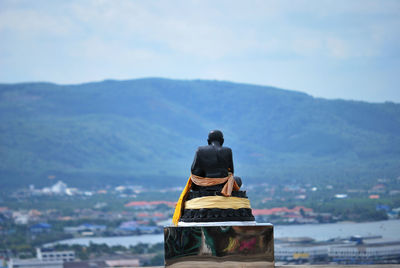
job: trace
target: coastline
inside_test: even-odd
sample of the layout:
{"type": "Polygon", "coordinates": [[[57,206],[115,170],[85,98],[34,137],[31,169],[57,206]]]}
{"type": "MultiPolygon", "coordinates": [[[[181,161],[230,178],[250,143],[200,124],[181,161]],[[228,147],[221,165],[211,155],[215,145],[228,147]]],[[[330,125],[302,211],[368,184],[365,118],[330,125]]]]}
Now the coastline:
{"type": "MultiPolygon", "coordinates": [[[[400,240],[400,233],[396,231],[400,229],[400,219],[393,219],[395,220],[390,220],[371,222],[364,222],[360,223],[354,222],[344,222],[321,224],[282,225],[274,225],[274,238],[293,237],[310,237],[316,240],[327,240],[340,237],[343,238],[357,235],[368,236],[380,235],[384,239],[400,240]]],[[[84,237],[68,239],[45,244],[44,246],[49,246],[57,244],[67,244],[71,245],[75,244],[88,245],[91,243],[100,244],[105,243],[110,246],[117,245],[130,246],[134,246],[140,243],[156,244],[165,241],[162,233],[160,234],[149,234],[129,236],[97,237],[84,237]]]]}

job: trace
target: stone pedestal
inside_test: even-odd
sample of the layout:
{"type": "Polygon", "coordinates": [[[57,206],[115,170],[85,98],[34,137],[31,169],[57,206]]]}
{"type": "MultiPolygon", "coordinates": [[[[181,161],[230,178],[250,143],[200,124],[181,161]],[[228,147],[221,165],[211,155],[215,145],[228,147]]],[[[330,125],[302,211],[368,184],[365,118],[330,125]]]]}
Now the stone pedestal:
{"type": "Polygon", "coordinates": [[[217,222],[211,226],[198,226],[176,227],[172,226],[164,227],[165,267],[189,267],[191,268],[200,267],[274,267],[274,255],[273,226],[269,224],[243,225],[220,225],[217,222]]]}

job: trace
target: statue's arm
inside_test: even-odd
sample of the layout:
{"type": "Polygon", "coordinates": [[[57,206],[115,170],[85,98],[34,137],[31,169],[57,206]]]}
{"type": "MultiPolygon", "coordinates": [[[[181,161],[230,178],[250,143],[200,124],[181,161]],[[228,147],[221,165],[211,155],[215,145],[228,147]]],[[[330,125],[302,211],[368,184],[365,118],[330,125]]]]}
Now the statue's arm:
{"type": "Polygon", "coordinates": [[[233,160],[232,151],[229,147],[230,157],[228,171],[229,172],[234,173],[234,169],[233,160]]]}
{"type": "Polygon", "coordinates": [[[199,155],[198,157],[199,151],[198,149],[195,154],[193,162],[191,168],[191,173],[198,176],[203,176],[201,167],[200,162],[199,155]]]}

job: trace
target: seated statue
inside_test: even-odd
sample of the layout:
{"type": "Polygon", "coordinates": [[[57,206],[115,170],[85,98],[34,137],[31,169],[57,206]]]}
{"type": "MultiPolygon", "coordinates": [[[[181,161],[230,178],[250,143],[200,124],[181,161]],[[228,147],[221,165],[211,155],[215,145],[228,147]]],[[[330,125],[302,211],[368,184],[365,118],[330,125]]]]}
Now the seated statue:
{"type": "Polygon", "coordinates": [[[217,129],[209,133],[208,138],[208,145],[199,147],[195,155],[191,170],[191,175],[180,197],[176,207],[173,219],[173,223],[177,226],[179,222],[214,222],[237,221],[254,221],[254,217],[252,214],[250,204],[245,191],[239,191],[242,184],[240,177],[234,177],[234,170],[232,152],[230,148],[222,146],[224,142],[223,133],[217,129]]]}

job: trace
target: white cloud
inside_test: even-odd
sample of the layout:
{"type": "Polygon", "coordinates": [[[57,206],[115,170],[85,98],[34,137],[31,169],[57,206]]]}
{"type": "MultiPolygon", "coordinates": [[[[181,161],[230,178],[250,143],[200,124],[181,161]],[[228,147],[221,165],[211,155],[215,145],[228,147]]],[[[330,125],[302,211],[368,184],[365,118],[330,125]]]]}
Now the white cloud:
{"type": "MultiPolygon", "coordinates": [[[[381,29],[394,29],[385,25],[377,26],[373,23],[355,26],[357,31],[365,32],[369,35],[360,37],[365,42],[360,42],[349,36],[354,26],[350,24],[331,28],[329,32],[314,23],[336,23],[330,21],[334,15],[344,13],[367,14],[388,11],[373,1],[366,1],[337,4],[337,1],[252,1],[244,3],[239,1],[223,1],[215,4],[208,1],[173,1],[163,2],[145,1],[92,1],[63,2],[63,12],[51,12],[53,9],[44,9],[38,6],[29,10],[20,7],[2,12],[0,19],[0,31],[5,29],[34,38],[49,34],[58,38],[66,38],[65,42],[72,42],[95,38],[100,42],[106,43],[113,41],[128,44],[135,50],[146,48],[155,50],[164,49],[166,53],[173,53],[213,60],[259,51],[263,54],[294,54],[311,57],[313,52],[321,52],[317,55],[333,56],[344,59],[360,54],[360,50],[370,51],[363,56],[374,55],[371,51],[379,50],[379,42],[385,35],[381,29]],[[323,42],[328,53],[321,53],[323,42]],[[378,41],[373,43],[370,39],[378,41]],[[326,19],[317,18],[322,16],[326,19]]],[[[392,1],[385,3],[397,6],[392,1]]]]}
{"type": "Polygon", "coordinates": [[[140,48],[130,47],[119,42],[114,40],[109,40],[105,41],[92,36],[91,38],[86,39],[79,43],[78,53],[73,56],[78,57],[83,57],[90,61],[97,61],[101,59],[104,63],[112,64],[116,66],[120,63],[124,62],[129,63],[135,63],[145,61],[154,61],[158,59],[158,56],[156,52],[152,50],[144,48],[140,48]]]}
{"type": "Polygon", "coordinates": [[[327,38],[326,42],[326,46],[329,54],[334,57],[338,58],[342,58],[344,59],[349,57],[349,49],[345,41],[340,39],[334,38],[327,38]]]}
{"type": "Polygon", "coordinates": [[[41,35],[42,36],[48,34],[58,36],[64,36],[67,34],[71,33],[72,26],[69,19],[64,17],[59,17],[49,14],[44,13],[39,10],[7,10],[0,13],[0,31],[11,31],[22,36],[26,35],[29,36],[41,35]]]}
{"type": "MultiPolygon", "coordinates": [[[[252,1],[172,1],[78,0],[64,1],[34,0],[11,1],[1,0],[0,8],[0,70],[7,70],[0,77],[0,81],[14,81],[25,75],[27,80],[51,80],[59,82],[78,82],[104,78],[127,78],[162,75],[167,77],[210,78],[279,85],[291,88],[309,90],[304,77],[312,77],[315,66],[333,66],[378,61],[383,58],[392,58],[397,55],[400,42],[400,1],[346,1],[300,0],[252,1]],[[289,72],[293,77],[287,79],[289,72]]],[[[320,87],[315,83],[308,82],[309,88],[324,88],[325,78],[320,81],[320,87]]],[[[336,68],[329,68],[331,74],[325,72],[323,77],[337,77],[336,68]]]]}

